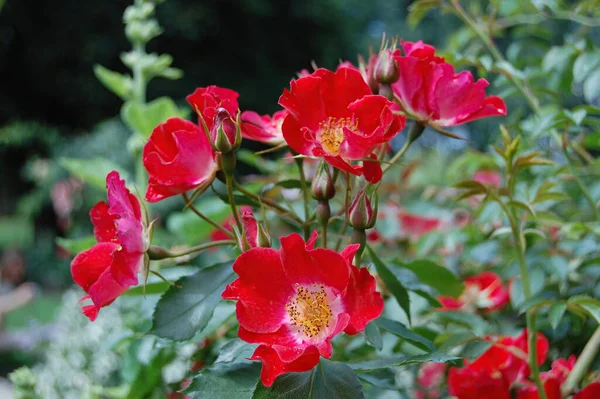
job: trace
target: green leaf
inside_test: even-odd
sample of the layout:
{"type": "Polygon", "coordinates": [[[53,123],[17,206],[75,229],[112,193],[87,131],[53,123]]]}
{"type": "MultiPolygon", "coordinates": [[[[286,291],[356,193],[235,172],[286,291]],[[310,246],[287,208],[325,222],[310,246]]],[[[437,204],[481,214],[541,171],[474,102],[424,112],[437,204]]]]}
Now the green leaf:
{"type": "Polygon", "coordinates": [[[251,357],[252,353],[253,353],[257,346],[256,344],[250,344],[245,342],[238,338],[235,338],[223,346],[220,350],[217,359],[215,360],[215,364],[227,363],[231,363],[248,362],[247,358],[251,357]]]}
{"type": "Polygon", "coordinates": [[[554,302],[550,307],[548,311],[548,317],[551,325],[554,330],[557,328],[567,308],[567,304],[563,301],[554,302]]]}
{"type": "Polygon", "coordinates": [[[122,99],[126,100],[130,97],[133,85],[133,81],[129,75],[124,75],[110,70],[97,63],[94,67],[94,73],[96,77],[104,86],[122,99]]]}
{"type": "Polygon", "coordinates": [[[577,83],[583,82],[587,78],[589,74],[597,68],[600,64],[600,51],[588,51],[579,55],[576,59],[574,63],[573,68],[574,81],[577,83]]]}
{"type": "Polygon", "coordinates": [[[409,26],[413,29],[420,23],[427,14],[427,13],[441,4],[441,0],[417,0],[411,4],[408,8],[409,12],[406,20],[409,26]]]}
{"type": "Polygon", "coordinates": [[[442,295],[456,298],[460,296],[464,289],[463,283],[450,271],[447,268],[440,266],[433,262],[428,260],[418,260],[408,264],[404,264],[395,260],[394,264],[402,268],[411,270],[419,279],[422,283],[434,288],[442,295]]]}
{"type": "Polygon", "coordinates": [[[595,299],[591,297],[585,296],[575,296],[568,299],[568,305],[576,305],[583,309],[599,323],[600,323],[600,300],[595,299]]]}
{"type": "Polygon", "coordinates": [[[121,109],[121,117],[126,124],[131,130],[140,134],[145,137],[149,137],[156,126],[170,118],[175,117],[183,118],[187,115],[187,111],[180,110],[171,98],[165,97],[160,97],[146,104],[142,104],[136,101],[129,101],[125,103],[121,109]]]}
{"type": "Polygon", "coordinates": [[[487,322],[482,318],[476,314],[468,313],[460,311],[444,311],[437,313],[437,317],[448,322],[452,322],[469,328],[474,334],[478,335],[484,335],[487,331],[489,326],[487,322]]]}
{"type": "Polygon", "coordinates": [[[368,253],[379,275],[383,280],[388,288],[392,293],[403,310],[406,313],[409,323],[411,323],[410,306],[410,300],[408,294],[408,292],[397,277],[378,257],[373,249],[369,246],[367,246],[368,253]]]}
{"type": "Polygon", "coordinates": [[[436,348],[431,341],[421,335],[414,332],[409,329],[403,324],[399,322],[385,318],[381,317],[375,321],[378,327],[382,328],[395,335],[426,351],[431,352],[436,350],[436,348]]]}
{"type": "Polygon", "coordinates": [[[57,245],[64,249],[71,254],[74,255],[84,251],[90,248],[97,243],[94,235],[88,236],[76,239],[71,239],[60,237],[56,237],[55,241],[57,245]]]}
{"type": "Polygon", "coordinates": [[[587,111],[584,109],[579,109],[571,111],[569,110],[564,110],[563,113],[572,121],[578,126],[582,123],[587,115],[587,111]]]}
{"type": "Polygon", "coordinates": [[[586,101],[590,103],[594,100],[600,96],[600,69],[596,69],[585,81],[583,84],[583,91],[586,101]]]}
{"type": "MultiPolygon", "coordinates": [[[[201,219],[188,208],[184,211],[180,212],[172,212],[167,219],[167,230],[181,239],[189,245],[194,245],[206,239],[215,229],[211,224],[201,219]]],[[[211,197],[203,198],[195,203],[195,207],[212,220],[218,223],[224,222],[231,213],[231,209],[219,199],[212,196],[211,197]]]]}
{"type": "Polygon", "coordinates": [[[227,367],[214,367],[203,370],[195,376],[190,385],[183,392],[193,399],[250,399],[255,388],[260,371],[260,367],[257,363],[243,364],[237,363],[227,367]]]}
{"type": "Polygon", "coordinates": [[[600,149],[600,132],[595,133],[589,134],[584,137],[583,143],[585,147],[589,149],[596,150],[600,149]]]}
{"type": "Polygon", "coordinates": [[[402,355],[387,358],[372,360],[350,363],[346,364],[357,372],[368,372],[380,369],[386,369],[392,367],[399,367],[414,364],[418,364],[430,362],[441,363],[454,362],[460,360],[461,358],[442,352],[435,352],[426,354],[406,356],[402,355]]]}
{"type": "Polygon", "coordinates": [[[161,337],[179,341],[191,338],[198,332],[204,329],[210,320],[214,310],[221,298],[221,294],[227,284],[234,280],[234,276],[230,263],[222,263],[202,269],[192,276],[180,278],[175,284],[181,288],[173,286],[161,297],[156,306],[153,316],[153,325],[150,333],[161,337]]]}
{"type": "Polygon", "coordinates": [[[375,322],[376,321],[370,321],[366,326],[364,333],[367,340],[370,343],[379,351],[381,351],[383,347],[383,342],[381,334],[379,329],[375,322]]]}
{"type": "Polygon", "coordinates": [[[95,187],[106,190],[106,177],[110,172],[114,170],[118,171],[122,179],[128,181],[128,173],[124,172],[119,166],[108,160],[103,158],[84,159],[68,158],[62,157],[58,163],[71,174],[79,178],[85,182],[95,187]]]}
{"type": "MultiPolygon", "coordinates": [[[[510,286],[510,299],[512,306],[516,309],[520,309],[524,305],[525,301],[523,290],[522,281],[520,278],[515,278],[510,286]]],[[[537,269],[537,268],[530,271],[531,291],[532,297],[536,296],[540,292],[541,292],[545,285],[545,274],[541,269],[537,269]]]]}
{"type": "MultiPolygon", "coordinates": [[[[163,280],[159,277],[154,275],[149,275],[146,285],[140,284],[129,289],[122,295],[133,296],[140,296],[155,295],[164,293],[171,285],[163,280]]],[[[194,274],[198,271],[198,267],[194,266],[187,266],[181,265],[175,268],[168,268],[162,271],[161,274],[166,280],[173,282],[185,276],[190,276],[194,274]]]]}
{"type": "Polygon", "coordinates": [[[346,364],[332,361],[321,358],[320,363],[310,371],[302,373],[289,373],[279,376],[275,381],[272,386],[268,388],[259,382],[251,399],[330,399],[334,398],[355,399],[360,399],[364,398],[359,380],[353,370],[346,364]]]}

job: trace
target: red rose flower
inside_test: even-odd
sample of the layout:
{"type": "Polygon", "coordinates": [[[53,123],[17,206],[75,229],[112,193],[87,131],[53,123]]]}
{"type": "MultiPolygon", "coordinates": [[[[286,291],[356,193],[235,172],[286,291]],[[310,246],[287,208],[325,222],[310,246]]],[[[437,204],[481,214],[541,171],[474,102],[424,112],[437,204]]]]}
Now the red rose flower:
{"type": "Polygon", "coordinates": [[[155,128],[149,140],[143,150],[143,163],[149,175],[148,186],[145,199],[150,202],[156,202],[168,197],[184,193],[188,191],[211,183],[218,169],[216,155],[205,133],[194,123],[178,118],[171,118],[155,128]]]}
{"type": "Polygon", "coordinates": [[[481,309],[487,311],[492,311],[500,309],[508,303],[509,299],[509,290],[504,286],[500,277],[492,272],[484,272],[474,276],[465,279],[465,290],[458,299],[443,296],[437,299],[443,306],[442,310],[454,310],[458,309],[475,311],[477,309],[481,309]]]}
{"type": "Polygon", "coordinates": [[[415,390],[415,399],[437,399],[441,398],[441,386],[443,383],[446,366],[444,363],[438,363],[430,362],[422,365],[419,370],[417,377],[417,386],[415,390]]]}
{"type": "Polygon", "coordinates": [[[398,209],[398,218],[400,225],[400,235],[416,240],[425,235],[440,229],[443,221],[437,218],[426,217],[409,213],[401,209],[398,209]]]}
{"type": "Polygon", "coordinates": [[[489,83],[484,79],[480,79],[475,82],[472,75],[468,70],[456,74],[453,66],[445,62],[443,58],[435,55],[435,48],[419,41],[415,43],[407,42],[402,42],[404,57],[398,49],[394,53],[394,57],[397,62],[399,73],[399,79],[391,85],[394,94],[404,110],[411,116],[423,123],[433,124],[439,126],[452,126],[491,116],[505,116],[507,112],[505,103],[499,96],[486,96],[485,89],[489,83]]]}
{"type": "Polygon", "coordinates": [[[290,90],[285,89],[278,103],[290,112],[282,126],[284,138],[292,149],[301,154],[309,156],[322,157],[333,166],[341,170],[357,175],[364,175],[367,180],[374,182],[381,180],[381,166],[376,162],[364,162],[362,166],[350,164],[350,161],[362,160],[371,156],[374,149],[393,138],[404,127],[405,118],[392,112],[392,103],[382,96],[372,95],[369,88],[358,71],[347,68],[341,68],[335,72],[324,69],[318,69],[309,76],[292,81],[290,90]]]}
{"type": "Polygon", "coordinates": [[[600,382],[593,382],[585,387],[585,388],[576,394],[573,399],[595,399],[600,398],[600,382]]]}
{"type": "Polygon", "coordinates": [[[242,136],[247,139],[273,145],[278,145],[284,142],[282,127],[283,122],[288,113],[287,111],[277,111],[272,116],[268,115],[261,116],[255,112],[251,111],[245,111],[241,114],[242,126],[242,136]]]}
{"type": "Polygon", "coordinates": [[[233,265],[233,270],[240,276],[226,288],[222,295],[226,299],[237,300],[236,309],[237,318],[240,324],[239,337],[247,342],[260,344],[250,359],[263,361],[261,380],[266,386],[270,386],[278,375],[292,371],[307,371],[316,366],[321,356],[328,358],[332,355],[331,338],[343,331],[349,334],[355,334],[363,330],[368,322],[379,316],[383,310],[383,299],[376,289],[375,280],[365,267],[360,269],[350,263],[359,246],[355,244],[349,246],[340,253],[327,249],[314,249],[316,234],[306,244],[297,233],[281,238],[281,249],[253,248],[240,255],[233,265]]]}
{"type": "MultiPolygon", "coordinates": [[[[551,370],[547,372],[542,372],[540,376],[543,383],[547,399],[562,399],[561,387],[568,375],[572,370],[576,361],[576,357],[573,355],[566,359],[558,359],[553,362],[551,370]]],[[[521,385],[517,390],[516,395],[516,399],[539,399],[539,395],[537,387],[535,383],[531,381],[524,381],[519,384],[521,385]]]]}
{"type": "MultiPolygon", "coordinates": [[[[510,388],[514,382],[523,380],[529,376],[530,370],[527,362],[528,352],[527,330],[523,330],[521,334],[516,337],[504,337],[494,342],[491,347],[471,363],[466,360],[463,368],[451,367],[448,376],[448,385],[450,394],[460,399],[511,399],[510,388]]],[[[549,347],[548,341],[542,334],[538,333],[537,338],[537,350],[538,364],[542,364],[546,358],[549,347]]]]}
{"type": "Polygon", "coordinates": [[[81,307],[83,312],[91,321],[95,320],[101,308],[110,305],[114,300],[131,286],[138,284],[137,274],[142,266],[145,252],[147,246],[144,239],[145,229],[139,201],[125,186],[125,182],[121,180],[118,172],[114,171],[108,174],[106,181],[108,192],[108,203],[102,201],[96,204],[90,211],[90,216],[94,229],[94,234],[98,243],[91,248],[78,254],[71,263],[71,272],[73,279],[88,294],[82,300],[92,299],[93,304],[81,307]]]}

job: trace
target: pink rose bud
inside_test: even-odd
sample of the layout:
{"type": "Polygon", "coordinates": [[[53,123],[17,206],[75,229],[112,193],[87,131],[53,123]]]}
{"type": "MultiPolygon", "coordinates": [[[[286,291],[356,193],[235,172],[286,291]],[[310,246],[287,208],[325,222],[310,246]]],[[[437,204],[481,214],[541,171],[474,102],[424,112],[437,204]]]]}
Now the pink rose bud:
{"type": "Polygon", "coordinates": [[[363,230],[374,227],[377,216],[377,207],[373,208],[369,199],[363,190],[361,190],[351,205],[349,212],[350,224],[356,229],[363,230]]]}
{"type": "Polygon", "coordinates": [[[258,222],[251,211],[246,210],[242,214],[242,223],[243,233],[241,247],[245,250],[257,247],[271,247],[271,240],[269,235],[258,222]]]}
{"type": "Polygon", "coordinates": [[[398,64],[393,55],[391,49],[383,49],[379,54],[376,61],[375,66],[375,70],[374,74],[376,81],[382,84],[390,84],[394,83],[398,80],[399,76],[398,64]]]}
{"type": "Polygon", "coordinates": [[[220,108],[216,110],[215,122],[210,132],[211,141],[215,150],[225,154],[237,150],[241,145],[241,133],[240,124],[236,121],[233,120],[229,112],[224,108],[220,108]]]}

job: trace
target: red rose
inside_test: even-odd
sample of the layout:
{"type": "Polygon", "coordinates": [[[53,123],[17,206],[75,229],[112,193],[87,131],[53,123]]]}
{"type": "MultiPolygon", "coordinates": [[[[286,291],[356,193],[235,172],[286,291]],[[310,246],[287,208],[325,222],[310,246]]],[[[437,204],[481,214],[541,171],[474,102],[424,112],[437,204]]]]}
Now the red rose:
{"type": "Polygon", "coordinates": [[[178,118],[171,118],[155,128],[149,140],[143,150],[143,163],[149,175],[148,186],[145,199],[150,202],[156,202],[168,197],[184,193],[188,191],[211,183],[218,169],[216,155],[205,133],[194,123],[178,118]]]}
{"type": "Polygon", "coordinates": [[[595,382],[586,386],[585,388],[575,395],[573,399],[595,399],[600,398],[600,382],[595,382]]]}
{"type": "Polygon", "coordinates": [[[131,286],[138,284],[137,274],[142,266],[146,247],[144,237],[145,229],[139,201],[125,186],[125,182],[121,180],[118,172],[114,171],[108,174],[106,181],[108,192],[108,202],[99,202],[90,210],[90,216],[94,229],[94,234],[98,243],[91,248],[78,254],[71,263],[71,272],[73,279],[88,294],[82,300],[92,299],[93,304],[81,307],[83,312],[91,321],[96,319],[98,313],[102,307],[110,305],[114,300],[131,286]]]}
{"type": "Polygon", "coordinates": [[[491,116],[505,116],[507,112],[505,103],[499,96],[486,96],[485,89],[489,83],[484,79],[480,79],[475,82],[472,75],[468,70],[456,74],[453,66],[445,62],[443,58],[435,55],[435,48],[420,41],[415,43],[407,42],[402,42],[404,57],[398,49],[394,53],[394,57],[397,62],[399,73],[399,79],[391,85],[394,94],[404,110],[411,116],[423,123],[428,123],[440,126],[452,126],[491,116]]]}
{"type": "Polygon", "coordinates": [[[283,122],[288,113],[287,111],[277,111],[272,116],[268,115],[261,116],[255,112],[251,111],[245,111],[241,114],[242,124],[242,136],[247,139],[273,145],[278,145],[284,142],[282,127],[283,122]]]}
{"type": "Polygon", "coordinates": [[[439,302],[444,306],[441,310],[453,310],[457,309],[468,310],[482,309],[486,311],[492,311],[500,309],[508,303],[509,299],[509,290],[504,286],[500,277],[492,272],[484,272],[479,274],[465,279],[465,290],[457,300],[451,297],[442,297],[438,298],[439,302]]]}
{"type": "Polygon", "coordinates": [[[315,233],[306,244],[297,233],[281,238],[281,249],[253,248],[241,254],[232,267],[239,277],[226,288],[222,295],[226,299],[237,300],[236,309],[237,318],[240,324],[239,337],[247,342],[260,344],[251,359],[263,361],[261,380],[266,386],[270,386],[278,375],[292,371],[307,371],[316,366],[321,356],[328,358],[332,355],[331,338],[343,331],[349,334],[355,334],[363,330],[368,322],[379,316],[383,310],[383,299],[376,289],[375,281],[366,268],[360,269],[352,265],[351,260],[358,248],[358,244],[350,245],[340,253],[327,249],[313,249],[316,238],[315,233]]]}
{"type": "MultiPolygon", "coordinates": [[[[239,110],[238,100],[239,94],[232,90],[212,85],[205,88],[198,88],[191,94],[185,97],[189,104],[196,112],[200,119],[199,123],[202,127],[203,120],[209,132],[213,132],[213,128],[215,124],[219,109],[222,108],[235,118],[239,110]]],[[[214,143],[216,137],[212,137],[214,143]]]]}
{"type": "MultiPolygon", "coordinates": [[[[547,399],[562,399],[561,387],[568,375],[572,370],[576,361],[576,357],[573,355],[566,359],[558,359],[553,362],[551,370],[547,372],[542,372],[540,375],[543,384],[547,399]]],[[[539,399],[538,389],[534,382],[530,381],[524,381],[519,384],[521,385],[516,392],[516,399],[539,399]]]]}
{"type": "Polygon", "coordinates": [[[282,126],[284,138],[292,149],[301,154],[309,156],[322,157],[334,167],[356,175],[364,175],[367,180],[374,182],[381,180],[381,166],[376,162],[365,162],[362,166],[349,163],[371,157],[374,149],[393,138],[404,127],[405,118],[392,112],[392,103],[382,96],[373,95],[357,69],[341,68],[334,72],[320,68],[310,75],[291,82],[290,90],[285,89],[278,103],[290,112],[282,126]]]}
{"type": "MultiPolygon", "coordinates": [[[[516,337],[504,337],[494,342],[492,346],[471,363],[466,360],[463,368],[451,367],[448,376],[448,385],[450,394],[460,399],[479,399],[484,397],[488,399],[511,399],[510,388],[513,383],[524,380],[529,376],[530,370],[527,362],[528,352],[527,330],[523,330],[521,334],[516,337]]],[[[537,338],[537,356],[538,364],[542,364],[546,358],[549,347],[548,341],[542,334],[538,333],[537,338]]],[[[488,340],[493,339],[488,336],[488,340]]]]}
{"type": "Polygon", "coordinates": [[[415,399],[437,399],[441,398],[441,386],[444,380],[444,373],[447,366],[443,363],[438,363],[431,362],[425,363],[420,367],[417,377],[417,386],[415,390],[415,399]]]}
{"type": "Polygon", "coordinates": [[[418,239],[424,235],[440,229],[443,221],[437,218],[426,217],[409,213],[401,209],[398,209],[398,218],[400,226],[400,235],[405,236],[411,239],[418,239]]]}

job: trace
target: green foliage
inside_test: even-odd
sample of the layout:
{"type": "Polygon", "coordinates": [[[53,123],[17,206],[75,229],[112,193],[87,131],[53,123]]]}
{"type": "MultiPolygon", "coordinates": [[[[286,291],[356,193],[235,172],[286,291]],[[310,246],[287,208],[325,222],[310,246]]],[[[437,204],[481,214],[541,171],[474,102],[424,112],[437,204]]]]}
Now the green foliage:
{"type": "Polygon", "coordinates": [[[195,334],[202,331],[208,324],[218,303],[221,299],[221,295],[226,285],[232,281],[234,276],[229,263],[222,263],[201,269],[194,275],[177,280],[161,298],[157,304],[153,316],[153,325],[150,333],[161,337],[179,341],[192,338],[195,334]]]}
{"type": "Polygon", "coordinates": [[[186,117],[189,111],[179,109],[172,99],[165,97],[160,97],[145,104],[133,101],[127,101],[123,106],[121,110],[121,116],[126,125],[133,131],[141,135],[146,138],[149,137],[155,127],[159,124],[164,122],[168,119],[174,117],[186,117]]]}
{"type": "Polygon", "coordinates": [[[321,359],[320,363],[310,371],[302,373],[290,373],[279,376],[271,387],[266,388],[259,382],[251,399],[269,399],[273,398],[288,399],[299,397],[313,399],[326,399],[340,397],[340,398],[357,399],[364,398],[359,381],[355,374],[349,366],[343,363],[330,361],[325,359],[321,359]]]}

